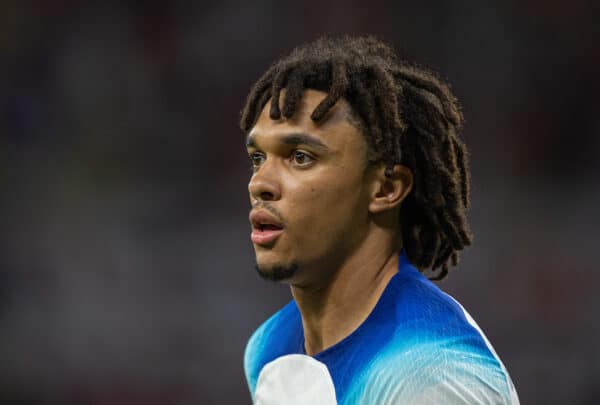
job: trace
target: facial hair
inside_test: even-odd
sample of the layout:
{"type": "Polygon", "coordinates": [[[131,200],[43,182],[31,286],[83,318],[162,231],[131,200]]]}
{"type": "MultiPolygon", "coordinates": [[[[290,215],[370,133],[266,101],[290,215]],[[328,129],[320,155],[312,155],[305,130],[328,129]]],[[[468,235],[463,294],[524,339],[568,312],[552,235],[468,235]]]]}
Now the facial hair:
{"type": "Polygon", "coordinates": [[[293,277],[299,271],[299,267],[297,263],[293,263],[288,266],[274,266],[270,268],[260,267],[257,263],[255,266],[257,273],[263,278],[272,281],[276,282],[283,281],[287,280],[293,277]]]}

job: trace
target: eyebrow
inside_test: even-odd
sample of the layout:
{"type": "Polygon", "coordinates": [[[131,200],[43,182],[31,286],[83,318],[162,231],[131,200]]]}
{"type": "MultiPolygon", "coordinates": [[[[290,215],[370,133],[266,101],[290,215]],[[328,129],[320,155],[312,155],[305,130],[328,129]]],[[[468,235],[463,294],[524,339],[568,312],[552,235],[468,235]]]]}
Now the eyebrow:
{"type": "MultiPolygon", "coordinates": [[[[278,141],[284,144],[293,146],[304,145],[315,147],[324,151],[328,151],[329,149],[322,141],[315,137],[305,133],[289,133],[291,134],[286,134],[279,138],[278,141]]],[[[253,135],[248,135],[246,139],[246,147],[256,147],[256,142],[253,135]]]]}

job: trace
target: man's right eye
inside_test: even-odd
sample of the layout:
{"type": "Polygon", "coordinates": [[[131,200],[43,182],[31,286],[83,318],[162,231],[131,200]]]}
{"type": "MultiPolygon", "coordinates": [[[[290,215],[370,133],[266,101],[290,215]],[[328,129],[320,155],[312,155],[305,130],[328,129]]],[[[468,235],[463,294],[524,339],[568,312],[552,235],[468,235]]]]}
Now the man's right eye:
{"type": "Polygon", "coordinates": [[[261,166],[264,162],[265,161],[265,157],[262,153],[258,152],[254,152],[249,155],[253,171],[254,170],[255,170],[261,166]]]}

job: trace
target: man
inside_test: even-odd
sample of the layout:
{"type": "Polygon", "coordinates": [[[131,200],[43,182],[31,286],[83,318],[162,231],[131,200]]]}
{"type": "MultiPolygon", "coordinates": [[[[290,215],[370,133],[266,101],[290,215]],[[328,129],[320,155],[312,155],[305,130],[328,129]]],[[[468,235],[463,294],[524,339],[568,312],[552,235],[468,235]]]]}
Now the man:
{"type": "Polygon", "coordinates": [[[242,114],[241,127],[247,134],[247,147],[253,171],[249,186],[253,245],[259,274],[265,278],[290,284],[293,300],[264,323],[251,338],[245,352],[245,370],[253,400],[258,404],[434,404],[517,404],[518,399],[508,373],[477,325],[461,306],[420,273],[426,269],[436,271],[434,279],[442,279],[457,262],[459,251],[472,242],[465,214],[469,204],[469,174],[466,148],[458,136],[463,120],[459,107],[448,86],[427,70],[398,59],[391,48],[371,37],[323,38],[294,50],[290,55],[275,63],[253,86],[242,114]]]}

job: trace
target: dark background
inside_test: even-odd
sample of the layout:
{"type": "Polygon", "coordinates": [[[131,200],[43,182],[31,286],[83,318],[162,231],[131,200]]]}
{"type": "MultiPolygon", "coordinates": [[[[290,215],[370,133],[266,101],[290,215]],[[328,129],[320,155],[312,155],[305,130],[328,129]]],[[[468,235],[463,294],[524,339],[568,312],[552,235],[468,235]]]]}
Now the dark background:
{"type": "Polygon", "coordinates": [[[597,2],[550,0],[422,2],[379,1],[245,1],[162,2],[49,0],[0,2],[0,404],[225,404],[250,403],[242,367],[243,348],[253,329],[290,298],[287,288],[259,280],[253,269],[246,186],[250,173],[237,120],[249,87],[275,58],[324,33],[371,33],[385,39],[411,57],[442,72],[462,102],[467,122],[463,135],[472,153],[473,185],[471,219],[476,241],[442,287],[461,301],[484,329],[511,373],[523,404],[600,404],[599,294],[600,190],[599,16],[597,2]]]}

